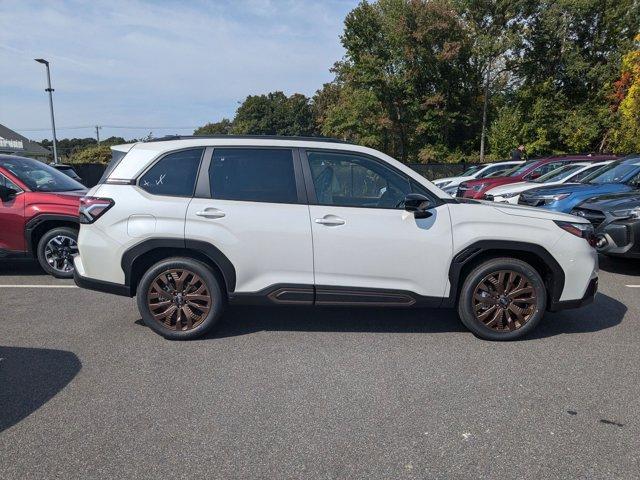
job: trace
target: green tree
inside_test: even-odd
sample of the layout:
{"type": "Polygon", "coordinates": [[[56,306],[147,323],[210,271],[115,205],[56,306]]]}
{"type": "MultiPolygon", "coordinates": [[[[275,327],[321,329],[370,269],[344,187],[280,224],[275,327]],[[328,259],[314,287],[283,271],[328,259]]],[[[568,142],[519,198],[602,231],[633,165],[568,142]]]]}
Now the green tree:
{"type": "Polygon", "coordinates": [[[233,124],[228,118],[224,118],[218,122],[208,123],[203,126],[196,129],[193,134],[196,135],[226,135],[231,133],[233,128],[233,124]]]}
{"type": "Polygon", "coordinates": [[[345,18],[345,28],[341,40],[346,52],[345,57],[335,65],[336,81],[343,89],[338,98],[340,108],[327,108],[322,129],[323,133],[346,137],[368,138],[389,153],[402,160],[418,160],[421,149],[426,147],[445,150],[460,146],[464,149],[471,149],[479,126],[477,84],[477,71],[470,66],[471,44],[468,31],[451,2],[444,0],[380,0],[374,3],[362,2],[345,18]],[[364,135],[362,123],[374,127],[373,135],[364,135]]]}
{"type": "Polygon", "coordinates": [[[312,107],[308,98],[301,94],[294,94],[288,97],[280,90],[263,95],[248,96],[238,109],[233,122],[232,132],[238,134],[273,135],[306,136],[312,135],[316,132],[312,107]]]}
{"type": "Polygon", "coordinates": [[[611,145],[616,153],[640,153],[640,33],[636,38],[636,47],[624,56],[621,66],[620,76],[614,85],[613,108],[616,115],[616,123],[612,131],[611,145]]]}

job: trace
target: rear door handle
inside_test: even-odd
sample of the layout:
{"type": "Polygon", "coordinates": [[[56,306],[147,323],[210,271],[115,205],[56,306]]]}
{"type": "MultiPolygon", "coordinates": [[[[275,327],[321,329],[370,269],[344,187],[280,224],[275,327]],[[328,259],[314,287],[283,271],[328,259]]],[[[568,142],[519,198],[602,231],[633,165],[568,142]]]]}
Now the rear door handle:
{"type": "Polygon", "coordinates": [[[201,211],[196,212],[196,215],[202,217],[211,219],[215,219],[225,217],[226,214],[216,208],[210,207],[208,207],[201,211]]]}
{"type": "Polygon", "coordinates": [[[332,215],[325,215],[325,216],[321,218],[317,218],[313,221],[318,224],[328,226],[338,226],[343,225],[347,222],[345,220],[339,217],[332,215]]]}

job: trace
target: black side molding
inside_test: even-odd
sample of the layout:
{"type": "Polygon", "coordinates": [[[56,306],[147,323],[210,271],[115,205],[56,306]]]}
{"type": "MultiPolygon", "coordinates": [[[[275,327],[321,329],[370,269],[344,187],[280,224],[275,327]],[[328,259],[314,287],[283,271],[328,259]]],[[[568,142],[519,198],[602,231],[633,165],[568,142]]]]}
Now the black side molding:
{"type": "Polygon", "coordinates": [[[440,306],[443,299],[439,297],[432,297],[422,296],[410,291],[353,287],[317,286],[302,284],[276,284],[255,292],[243,292],[230,294],[229,300],[232,304],[255,305],[268,305],[272,304],[291,305],[346,306],[381,307],[415,307],[436,308],[440,306]]]}

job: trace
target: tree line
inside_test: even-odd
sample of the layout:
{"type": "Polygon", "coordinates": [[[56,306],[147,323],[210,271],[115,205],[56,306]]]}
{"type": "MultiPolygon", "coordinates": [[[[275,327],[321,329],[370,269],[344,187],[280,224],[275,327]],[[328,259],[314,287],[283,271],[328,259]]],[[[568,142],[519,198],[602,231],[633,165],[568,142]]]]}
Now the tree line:
{"type": "Polygon", "coordinates": [[[522,142],[530,156],[565,153],[594,152],[632,153],[640,151],[640,2],[636,0],[508,0],[380,0],[363,1],[346,16],[341,42],[346,54],[333,65],[334,80],[324,85],[310,98],[298,93],[288,96],[279,91],[247,97],[237,110],[234,118],[206,124],[195,131],[195,135],[216,134],[320,135],[344,139],[381,150],[400,160],[409,162],[498,160],[507,157],[512,149],[522,142]]]}

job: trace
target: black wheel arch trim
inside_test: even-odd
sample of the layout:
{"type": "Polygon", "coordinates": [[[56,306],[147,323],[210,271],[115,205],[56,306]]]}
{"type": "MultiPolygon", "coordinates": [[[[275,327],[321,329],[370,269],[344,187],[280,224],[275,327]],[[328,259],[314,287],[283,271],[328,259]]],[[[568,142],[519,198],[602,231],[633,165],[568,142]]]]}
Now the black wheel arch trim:
{"type": "Polygon", "coordinates": [[[553,274],[548,285],[545,279],[549,293],[547,308],[553,310],[559,302],[564,287],[565,277],[564,271],[555,258],[542,246],[535,244],[524,242],[505,240],[482,240],[469,245],[455,255],[449,269],[450,293],[443,303],[443,307],[454,307],[457,301],[461,284],[464,279],[460,278],[463,268],[479,256],[487,252],[496,251],[499,255],[499,251],[517,251],[536,256],[553,274]]]}
{"type": "Polygon", "coordinates": [[[59,214],[39,214],[27,222],[25,226],[25,244],[27,253],[32,254],[35,250],[37,246],[32,244],[33,234],[36,228],[41,224],[47,221],[71,222],[79,226],[79,218],[75,216],[59,214]]]}
{"type": "MultiPolygon", "coordinates": [[[[146,240],[137,244],[125,251],[121,260],[121,266],[125,276],[125,284],[133,294],[136,289],[136,285],[132,285],[133,266],[136,260],[146,254],[154,250],[163,248],[189,250],[195,251],[206,257],[218,267],[222,275],[228,293],[234,292],[236,284],[236,271],[234,266],[230,260],[215,246],[207,242],[174,238],[158,238],[146,240]]],[[[179,255],[178,251],[175,255],[179,255]]]]}

